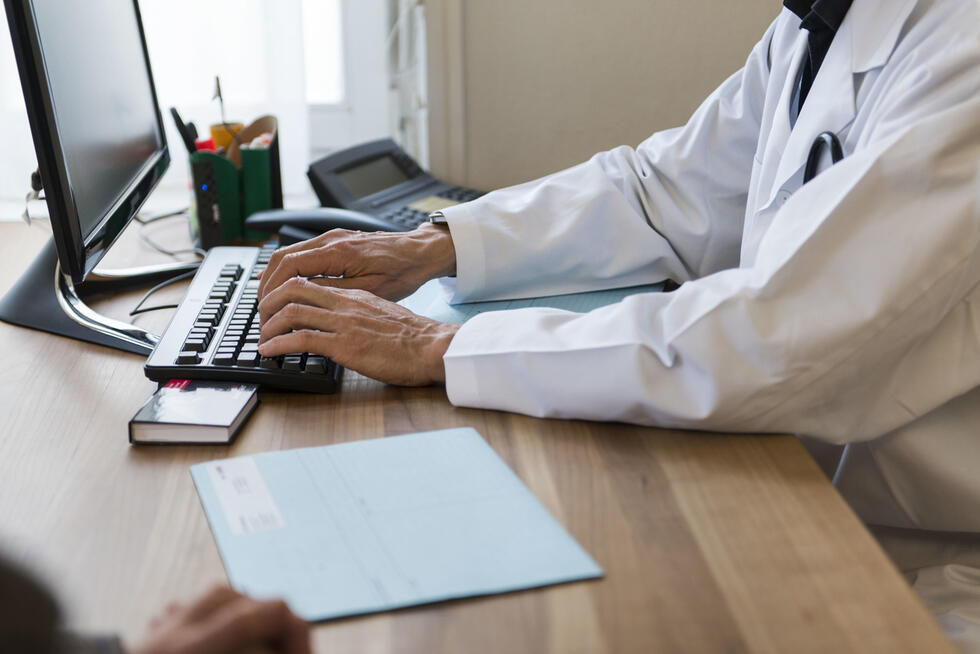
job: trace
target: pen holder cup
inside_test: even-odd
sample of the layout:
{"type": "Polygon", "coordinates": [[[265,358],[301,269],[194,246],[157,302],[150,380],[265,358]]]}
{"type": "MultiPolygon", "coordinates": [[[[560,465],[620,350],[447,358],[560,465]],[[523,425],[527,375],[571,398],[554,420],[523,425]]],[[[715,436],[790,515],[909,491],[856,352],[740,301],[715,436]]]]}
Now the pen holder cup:
{"type": "Polygon", "coordinates": [[[244,229],[244,221],[251,213],[283,207],[282,188],[277,121],[274,116],[263,116],[239,132],[225,153],[198,151],[190,156],[191,175],[192,179],[191,226],[196,245],[206,250],[215,246],[263,238],[265,234],[244,229]],[[271,140],[266,144],[251,146],[252,141],[264,134],[271,134],[271,140]]]}

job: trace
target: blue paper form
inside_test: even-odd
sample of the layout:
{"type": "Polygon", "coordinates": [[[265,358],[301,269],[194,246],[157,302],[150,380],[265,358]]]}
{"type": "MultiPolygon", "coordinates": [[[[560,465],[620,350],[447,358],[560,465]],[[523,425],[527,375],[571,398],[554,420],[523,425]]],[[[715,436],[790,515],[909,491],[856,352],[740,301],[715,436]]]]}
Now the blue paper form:
{"type": "Polygon", "coordinates": [[[663,284],[657,284],[590,292],[534,298],[455,304],[449,304],[439,280],[430,280],[410,296],[398,302],[415,313],[441,322],[461,324],[470,318],[483,312],[516,309],[531,307],[547,307],[582,313],[604,306],[616,303],[631,295],[641,293],[662,291],[663,284]]]}
{"type": "Polygon", "coordinates": [[[191,471],[233,588],[256,597],[282,597],[306,620],[319,620],[469,596],[496,593],[602,576],[601,569],[539,502],[474,429],[461,428],[213,461],[192,466],[191,471]]]}

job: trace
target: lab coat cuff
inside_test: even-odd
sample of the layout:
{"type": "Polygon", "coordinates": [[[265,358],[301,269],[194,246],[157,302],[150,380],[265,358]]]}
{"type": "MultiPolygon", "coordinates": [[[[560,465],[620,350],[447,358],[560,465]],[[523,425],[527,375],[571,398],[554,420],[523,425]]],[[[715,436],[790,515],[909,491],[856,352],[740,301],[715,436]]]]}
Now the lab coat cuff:
{"type": "Polygon", "coordinates": [[[470,207],[465,204],[442,209],[449,228],[456,254],[456,280],[450,303],[464,302],[469,297],[486,286],[486,257],[483,237],[476,212],[470,207]]]}
{"type": "Polygon", "coordinates": [[[447,398],[454,406],[481,407],[486,403],[487,399],[481,391],[476,361],[476,357],[485,352],[486,338],[489,329],[491,334],[497,329],[502,315],[508,312],[490,312],[475,316],[462,325],[454,337],[443,358],[445,370],[447,398]]]}

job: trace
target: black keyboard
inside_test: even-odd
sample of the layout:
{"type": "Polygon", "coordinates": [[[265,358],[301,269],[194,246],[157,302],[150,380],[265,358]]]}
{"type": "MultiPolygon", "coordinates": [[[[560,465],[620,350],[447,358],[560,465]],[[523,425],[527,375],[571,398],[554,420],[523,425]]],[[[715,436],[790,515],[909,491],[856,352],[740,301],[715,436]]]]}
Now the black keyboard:
{"type": "Polygon", "coordinates": [[[339,389],[343,369],[325,357],[303,353],[272,358],[261,357],[258,352],[259,318],[257,311],[258,275],[267,265],[276,245],[259,247],[215,247],[208,252],[162,337],[145,364],[145,374],[152,380],[163,382],[173,379],[200,379],[254,383],[269,387],[320,393],[333,393],[339,389]]]}

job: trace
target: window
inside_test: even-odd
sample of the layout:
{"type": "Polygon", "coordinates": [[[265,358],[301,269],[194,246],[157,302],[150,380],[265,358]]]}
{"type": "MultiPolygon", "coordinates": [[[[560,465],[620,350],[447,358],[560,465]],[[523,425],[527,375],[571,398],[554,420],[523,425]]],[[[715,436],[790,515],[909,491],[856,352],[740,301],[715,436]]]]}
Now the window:
{"type": "MultiPolygon", "coordinates": [[[[384,0],[242,0],[143,0],[140,5],[150,58],[173,161],[160,191],[185,194],[189,176],[186,152],[169,115],[168,107],[175,106],[186,122],[194,122],[200,134],[207,133],[209,125],[221,120],[218,102],[212,99],[215,75],[220,76],[227,119],[247,122],[269,112],[279,119],[284,189],[288,195],[310,194],[304,171],[318,153],[389,134],[385,37],[388,32],[388,2],[384,0]]],[[[28,188],[29,175],[36,165],[25,109],[5,19],[0,15],[0,118],[5,126],[4,153],[0,158],[0,201],[21,201],[28,188]]]]}

